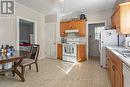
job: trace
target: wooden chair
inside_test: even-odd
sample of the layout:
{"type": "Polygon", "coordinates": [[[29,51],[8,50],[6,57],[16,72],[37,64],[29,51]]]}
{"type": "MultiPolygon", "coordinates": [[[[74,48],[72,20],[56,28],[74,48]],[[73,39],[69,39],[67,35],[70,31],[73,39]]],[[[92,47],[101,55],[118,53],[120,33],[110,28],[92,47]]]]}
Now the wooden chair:
{"type": "Polygon", "coordinates": [[[38,58],[40,45],[36,44],[33,44],[31,47],[30,51],[31,55],[29,58],[28,58],[23,59],[22,63],[19,65],[21,68],[21,72],[23,76],[24,74],[26,65],[27,66],[29,66],[30,71],[31,69],[31,65],[34,64],[36,65],[36,70],[38,73],[38,65],[37,60],[38,58]]]}

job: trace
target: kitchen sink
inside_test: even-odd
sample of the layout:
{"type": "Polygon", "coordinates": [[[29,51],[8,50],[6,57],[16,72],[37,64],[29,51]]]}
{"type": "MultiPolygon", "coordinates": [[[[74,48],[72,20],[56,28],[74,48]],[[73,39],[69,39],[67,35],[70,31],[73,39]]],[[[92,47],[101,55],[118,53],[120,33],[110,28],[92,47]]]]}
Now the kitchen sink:
{"type": "Polygon", "coordinates": [[[130,53],[129,54],[125,54],[123,55],[127,58],[130,58],[130,53]]]}
{"type": "Polygon", "coordinates": [[[130,53],[130,51],[128,50],[124,50],[120,52],[124,53],[130,53]]]}
{"type": "Polygon", "coordinates": [[[130,50],[114,50],[116,51],[122,55],[126,58],[130,58],[130,50]]]}

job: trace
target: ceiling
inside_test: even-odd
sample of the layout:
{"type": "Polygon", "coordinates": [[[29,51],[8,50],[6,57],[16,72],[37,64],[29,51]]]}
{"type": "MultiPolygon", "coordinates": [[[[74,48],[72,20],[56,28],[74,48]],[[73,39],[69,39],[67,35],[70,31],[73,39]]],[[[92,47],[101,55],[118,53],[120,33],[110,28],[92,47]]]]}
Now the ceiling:
{"type": "Polygon", "coordinates": [[[113,8],[114,4],[115,4],[116,0],[64,0],[64,2],[60,2],[60,0],[16,0],[16,2],[17,2],[28,7],[38,11],[39,12],[45,14],[60,12],[68,13],[69,12],[83,11],[84,10],[89,12],[90,11],[96,11],[108,9],[113,8]]]}

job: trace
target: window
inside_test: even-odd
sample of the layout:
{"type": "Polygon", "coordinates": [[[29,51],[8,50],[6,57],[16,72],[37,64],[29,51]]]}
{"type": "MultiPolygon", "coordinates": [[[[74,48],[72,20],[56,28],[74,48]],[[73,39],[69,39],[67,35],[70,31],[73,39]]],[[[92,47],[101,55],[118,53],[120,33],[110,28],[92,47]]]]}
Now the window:
{"type": "Polygon", "coordinates": [[[103,26],[99,26],[101,27],[95,27],[95,40],[100,40],[100,35],[101,31],[105,30],[105,27],[103,26]]]}

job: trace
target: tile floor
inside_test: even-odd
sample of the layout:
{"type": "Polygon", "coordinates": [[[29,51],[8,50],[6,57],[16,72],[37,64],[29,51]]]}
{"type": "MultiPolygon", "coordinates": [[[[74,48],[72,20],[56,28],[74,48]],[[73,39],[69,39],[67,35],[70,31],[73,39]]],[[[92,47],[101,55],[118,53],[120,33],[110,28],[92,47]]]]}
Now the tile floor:
{"type": "Polygon", "coordinates": [[[64,62],[59,60],[45,59],[39,61],[39,73],[35,72],[35,66],[32,67],[32,70],[29,70],[28,67],[26,68],[25,77],[26,81],[25,82],[21,82],[19,78],[17,76],[13,77],[10,74],[5,76],[0,76],[0,87],[111,87],[110,81],[108,76],[107,73],[106,69],[102,69],[99,64],[99,60],[96,58],[90,58],[88,61],[80,63],[74,64],[75,63],[64,62]]]}

